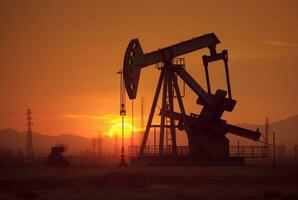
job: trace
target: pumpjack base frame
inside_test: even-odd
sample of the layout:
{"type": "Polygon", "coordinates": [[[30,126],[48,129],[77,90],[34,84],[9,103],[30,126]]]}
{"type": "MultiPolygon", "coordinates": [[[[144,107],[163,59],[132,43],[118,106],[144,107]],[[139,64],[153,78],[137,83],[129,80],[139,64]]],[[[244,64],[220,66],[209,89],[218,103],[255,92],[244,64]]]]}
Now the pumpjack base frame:
{"type": "Polygon", "coordinates": [[[131,165],[136,166],[244,166],[245,164],[245,159],[242,157],[237,157],[215,158],[195,158],[187,156],[182,157],[172,156],[144,156],[142,157],[131,157],[130,162],[131,165]]]}

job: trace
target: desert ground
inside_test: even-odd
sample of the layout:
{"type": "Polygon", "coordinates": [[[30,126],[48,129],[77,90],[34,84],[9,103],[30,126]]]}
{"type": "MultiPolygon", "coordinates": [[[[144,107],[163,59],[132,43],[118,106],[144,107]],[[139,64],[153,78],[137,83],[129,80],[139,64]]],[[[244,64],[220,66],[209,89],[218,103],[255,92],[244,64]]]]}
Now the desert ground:
{"type": "Polygon", "coordinates": [[[27,200],[40,199],[70,199],[75,200],[84,199],[92,199],[96,200],[107,199],[140,199],[144,200],[149,199],[193,199],[197,200],[202,199],[298,199],[298,173],[297,166],[254,166],[232,167],[130,167],[80,167],[58,168],[34,167],[13,167],[4,169],[0,169],[0,200],[27,199],[27,200]]]}

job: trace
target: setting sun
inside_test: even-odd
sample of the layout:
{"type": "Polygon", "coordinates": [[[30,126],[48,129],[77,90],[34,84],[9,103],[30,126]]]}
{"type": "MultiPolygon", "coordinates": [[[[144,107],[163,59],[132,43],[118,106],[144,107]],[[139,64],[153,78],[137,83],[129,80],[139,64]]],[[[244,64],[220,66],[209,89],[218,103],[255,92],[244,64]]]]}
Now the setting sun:
{"type": "MultiPolygon", "coordinates": [[[[122,135],[122,123],[118,123],[113,125],[112,125],[108,133],[109,136],[112,137],[116,136],[121,137],[122,135]]],[[[131,137],[132,133],[132,129],[135,132],[137,129],[130,124],[126,123],[124,123],[124,137],[127,138],[131,137]]]]}

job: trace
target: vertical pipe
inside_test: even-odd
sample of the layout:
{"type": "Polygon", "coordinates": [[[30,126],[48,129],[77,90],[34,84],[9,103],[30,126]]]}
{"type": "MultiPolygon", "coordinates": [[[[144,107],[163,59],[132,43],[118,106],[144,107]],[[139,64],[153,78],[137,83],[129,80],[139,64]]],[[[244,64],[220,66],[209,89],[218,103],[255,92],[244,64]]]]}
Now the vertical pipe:
{"type": "Polygon", "coordinates": [[[132,108],[132,118],[131,121],[132,119],[131,126],[131,133],[132,131],[131,136],[131,146],[134,146],[134,100],[131,101],[132,105],[131,104],[132,108]]]}
{"type": "Polygon", "coordinates": [[[139,134],[139,145],[141,145],[143,137],[144,137],[144,130],[145,132],[144,127],[144,97],[141,97],[141,126],[140,124],[142,132],[139,134]]]}
{"type": "Polygon", "coordinates": [[[120,112],[122,123],[122,132],[121,137],[122,135],[121,142],[121,160],[119,165],[122,166],[126,166],[125,160],[125,156],[124,139],[124,116],[126,115],[125,100],[126,100],[125,93],[126,95],[125,87],[123,79],[123,71],[122,71],[118,74],[120,74],[120,107],[120,112]]]}
{"type": "Polygon", "coordinates": [[[156,155],[156,127],[154,127],[154,155],[156,155]]]}
{"type": "Polygon", "coordinates": [[[174,155],[177,155],[177,151],[176,134],[175,129],[174,112],[173,95],[173,88],[172,81],[174,77],[173,78],[173,73],[171,72],[168,79],[168,86],[169,98],[170,116],[170,128],[171,132],[172,146],[172,150],[174,155]]]}
{"type": "Polygon", "coordinates": [[[178,103],[182,117],[185,128],[187,134],[189,146],[189,151],[190,155],[192,154],[191,151],[192,151],[191,149],[192,145],[191,132],[186,116],[185,110],[181,96],[181,95],[178,85],[177,81],[177,77],[175,75],[173,78],[173,82],[174,86],[177,96],[178,103]]]}
{"type": "Polygon", "coordinates": [[[124,115],[122,115],[122,136],[121,140],[122,138],[121,142],[122,140],[121,149],[121,163],[119,164],[123,164],[124,162],[124,152],[125,154],[124,147],[124,115]]]}

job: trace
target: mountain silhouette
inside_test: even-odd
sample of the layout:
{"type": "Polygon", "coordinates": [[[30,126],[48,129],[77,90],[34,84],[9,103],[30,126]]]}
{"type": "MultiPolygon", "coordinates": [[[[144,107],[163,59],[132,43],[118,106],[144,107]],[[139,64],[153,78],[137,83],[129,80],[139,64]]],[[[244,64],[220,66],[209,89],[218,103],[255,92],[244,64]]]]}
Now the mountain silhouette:
{"type": "MultiPolygon", "coordinates": [[[[292,147],[297,144],[298,144],[298,115],[297,115],[275,122],[269,124],[269,143],[272,144],[272,132],[275,132],[276,138],[276,144],[279,145],[284,145],[288,147],[292,147]]],[[[261,133],[265,136],[265,123],[263,124],[238,124],[238,126],[246,128],[253,130],[260,128],[261,133]]],[[[230,139],[232,144],[236,144],[238,140],[243,143],[252,145],[256,143],[249,141],[248,141],[239,137],[233,136],[229,134],[228,136],[230,139]]],[[[261,137],[260,140],[264,142],[264,138],[261,137]]]]}
{"type": "MultiPolygon", "coordinates": [[[[68,146],[68,152],[71,153],[78,153],[81,151],[91,150],[91,139],[88,139],[83,137],[72,135],[64,135],[56,136],[42,135],[38,133],[32,133],[33,147],[34,152],[39,153],[49,153],[51,147],[57,144],[67,144],[68,146]]],[[[26,133],[24,132],[19,132],[13,129],[4,129],[0,130],[0,146],[5,148],[16,149],[20,149],[25,150],[26,144],[26,133]]]]}

